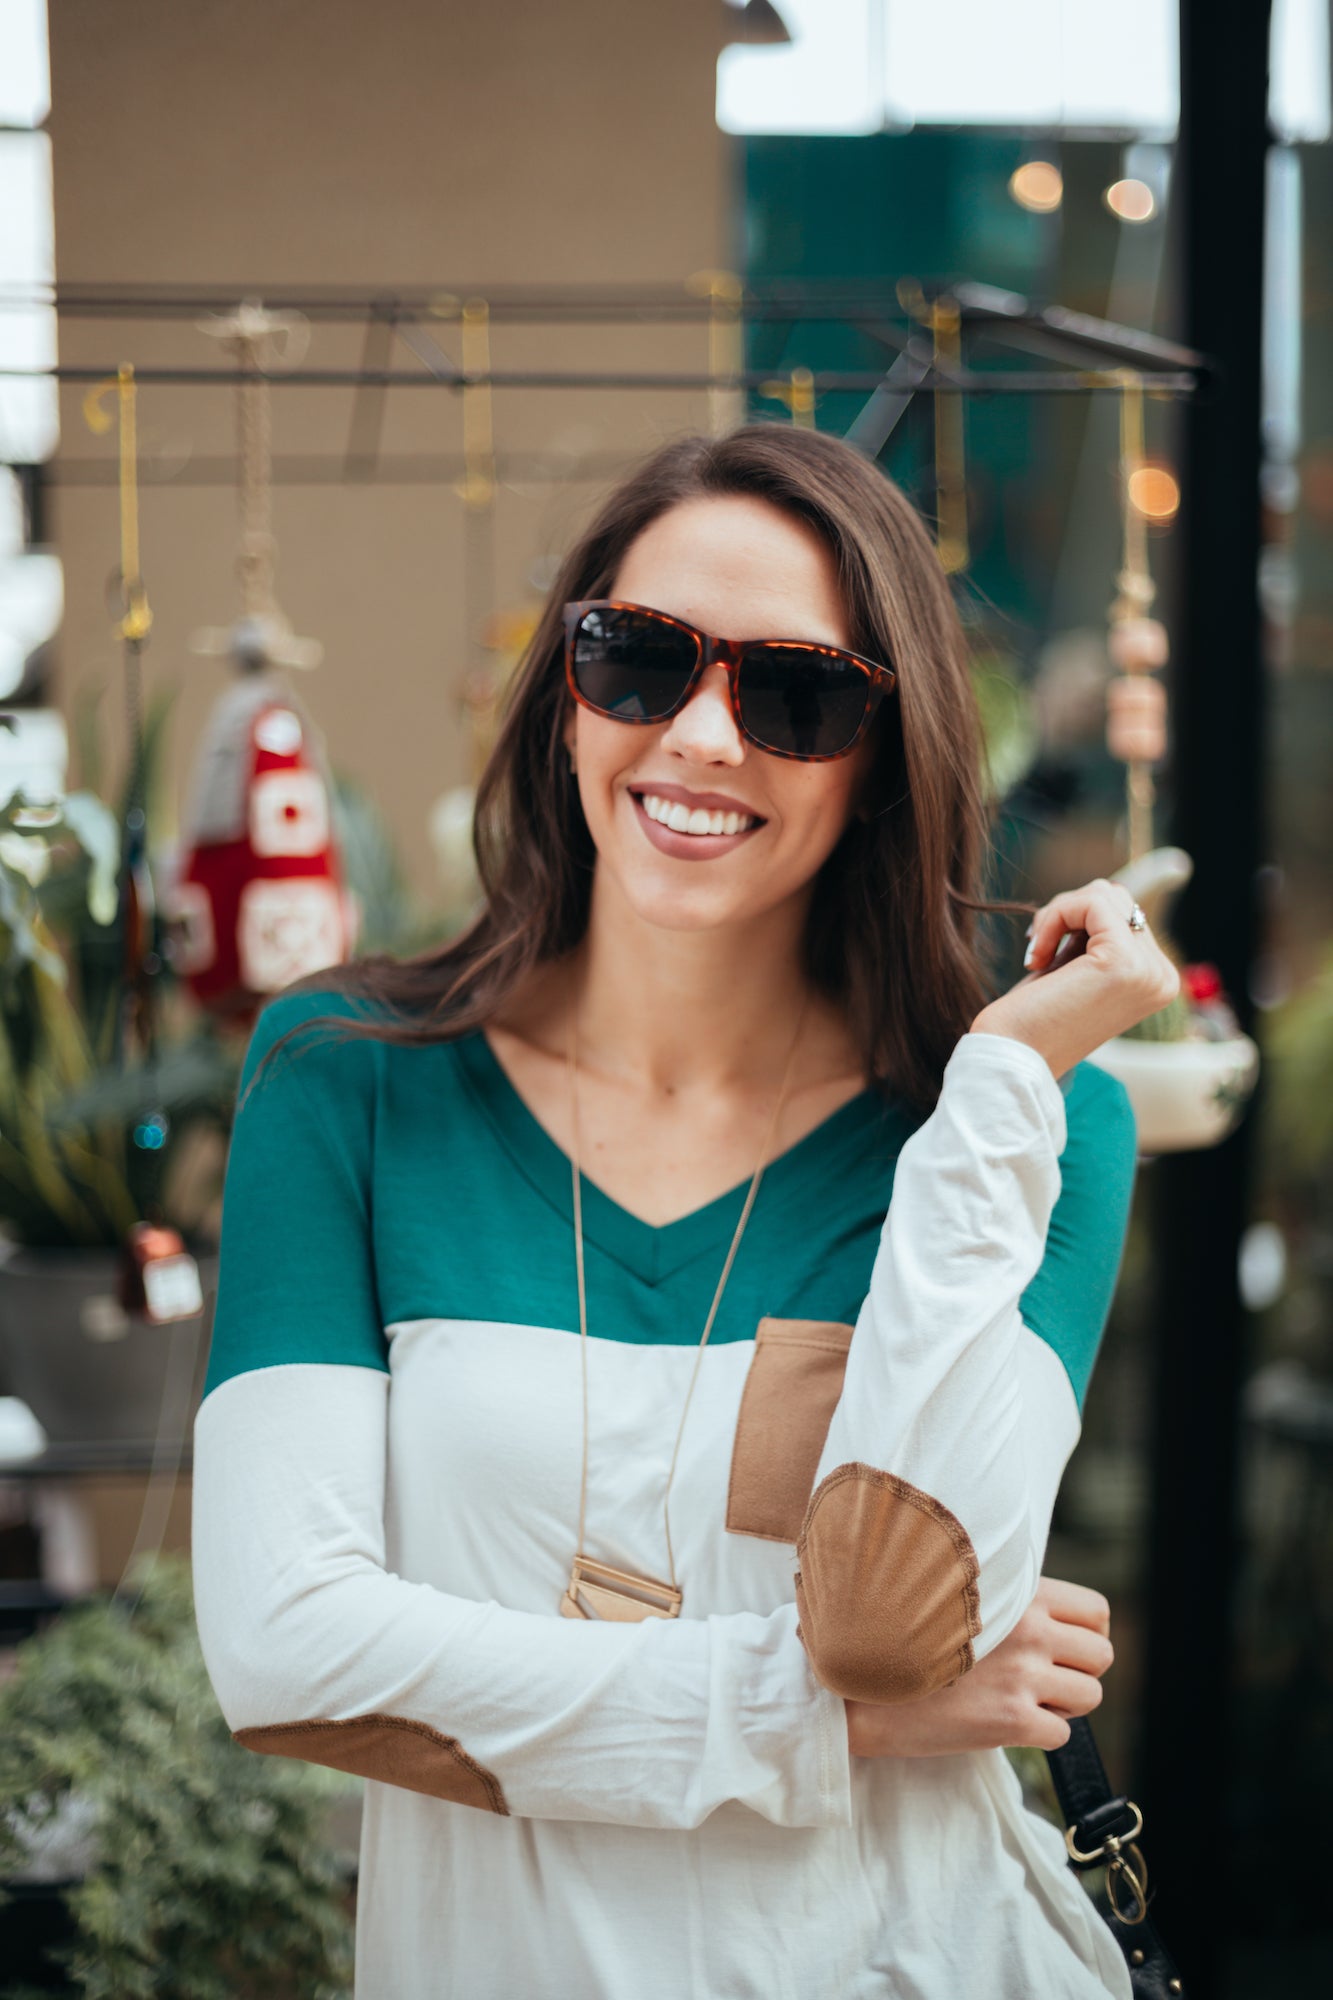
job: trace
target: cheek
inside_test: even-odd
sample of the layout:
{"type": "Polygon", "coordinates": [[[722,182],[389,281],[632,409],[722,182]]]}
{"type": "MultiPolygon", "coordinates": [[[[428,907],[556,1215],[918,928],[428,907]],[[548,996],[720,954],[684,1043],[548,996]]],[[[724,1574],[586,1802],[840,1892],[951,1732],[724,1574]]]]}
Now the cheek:
{"type": "Polygon", "coordinates": [[[792,768],[792,774],[770,788],[781,819],[784,839],[817,864],[833,849],[851,818],[856,792],[854,760],[843,760],[834,765],[792,768]]]}
{"type": "Polygon", "coordinates": [[[587,815],[598,818],[612,807],[612,793],[617,780],[640,760],[657,732],[648,728],[621,724],[577,707],[573,725],[567,729],[567,740],[574,744],[579,784],[587,815]]]}

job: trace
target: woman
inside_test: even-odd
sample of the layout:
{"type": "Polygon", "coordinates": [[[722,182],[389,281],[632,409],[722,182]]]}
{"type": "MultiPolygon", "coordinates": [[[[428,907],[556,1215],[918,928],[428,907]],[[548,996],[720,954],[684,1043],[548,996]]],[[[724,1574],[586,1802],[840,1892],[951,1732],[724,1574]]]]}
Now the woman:
{"type": "Polygon", "coordinates": [[[902,494],[859,454],[828,435],[761,424],[667,443],[618,488],[565,562],[522,669],[478,802],[485,910],[465,937],[407,963],[375,958],[302,981],[264,1009],[251,1041],[229,1159],[212,1355],[194,1439],[194,1555],[200,1637],[223,1711],[240,1743],[365,1774],[356,1965],[361,1996],[791,1997],[1128,1995],[1124,1962],[997,1746],[1064,1742],[1070,1716],[1093,1708],[1110,1655],[1104,1599],[1039,1577],[1051,1509],[1116,1279],[1133,1171],[1133,1126],[1120,1088],[1081,1058],[1171,997],[1177,977],[1119,886],[1095,881],[1034,913],[1026,978],[988,999],[974,933],[984,844],[978,742],[961,630],[928,534],[902,494]]]}

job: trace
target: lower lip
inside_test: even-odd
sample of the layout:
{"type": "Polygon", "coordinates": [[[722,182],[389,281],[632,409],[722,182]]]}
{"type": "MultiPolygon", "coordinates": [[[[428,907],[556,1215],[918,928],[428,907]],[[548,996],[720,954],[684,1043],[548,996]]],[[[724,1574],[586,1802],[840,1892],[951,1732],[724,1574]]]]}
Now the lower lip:
{"type": "Polygon", "coordinates": [[[640,827],[655,847],[671,857],[695,861],[716,858],[731,852],[750,838],[765,822],[759,821],[742,831],[729,835],[693,835],[676,831],[654,820],[646,813],[641,796],[630,794],[640,827]]]}

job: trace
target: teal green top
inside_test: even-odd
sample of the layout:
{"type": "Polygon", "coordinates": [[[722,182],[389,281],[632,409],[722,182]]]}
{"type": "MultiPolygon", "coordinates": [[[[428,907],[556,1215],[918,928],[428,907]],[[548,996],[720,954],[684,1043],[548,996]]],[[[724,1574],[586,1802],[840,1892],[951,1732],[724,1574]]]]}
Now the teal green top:
{"type": "MultiPolygon", "coordinates": [[[[204,1396],[233,1375],[284,1362],[341,1363],[388,1371],[388,1325],[429,1317],[579,1330],[569,1158],[524,1104],[480,1032],[419,1049],[370,1040],[338,1043],[331,1028],[286,1043],[236,1117],[226,1169],[218,1293],[204,1396]]],[[[763,1315],[854,1322],[867,1291],[900,1150],[921,1115],[867,1089],[768,1164],[709,1341],[751,1340],[763,1315]]],[[[1081,1410],[1122,1258],[1135,1166],[1134,1120],[1122,1085],[1086,1063],[1064,1080],[1068,1135],[1043,1264],[1021,1298],[1024,1321],[1060,1355],[1081,1410]]],[[[697,1344],[749,1182],[659,1228],[635,1217],[584,1177],[582,1196],[589,1333],[632,1343],[697,1344]]],[[[277,997],[259,1014],[242,1067],[242,1095],[264,1051],[289,1027],[323,1014],[366,1019],[364,1004],[327,992],[277,997]]]]}

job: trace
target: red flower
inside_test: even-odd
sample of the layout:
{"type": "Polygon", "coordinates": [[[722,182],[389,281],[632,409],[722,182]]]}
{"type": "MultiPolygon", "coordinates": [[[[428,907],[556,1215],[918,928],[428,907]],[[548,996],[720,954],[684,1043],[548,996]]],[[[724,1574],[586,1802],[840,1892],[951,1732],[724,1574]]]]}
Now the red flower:
{"type": "Polygon", "coordinates": [[[1182,983],[1189,999],[1197,1005],[1222,996],[1223,984],[1217,967],[1208,961],[1186,965],[1182,971],[1182,983]]]}

